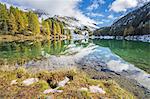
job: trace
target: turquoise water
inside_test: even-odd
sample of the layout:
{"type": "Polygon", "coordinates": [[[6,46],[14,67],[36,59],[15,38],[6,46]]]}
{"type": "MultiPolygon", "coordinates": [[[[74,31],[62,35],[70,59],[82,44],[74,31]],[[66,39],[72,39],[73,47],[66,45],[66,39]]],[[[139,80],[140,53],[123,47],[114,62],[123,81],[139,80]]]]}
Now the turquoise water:
{"type": "Polygon", "coordinates": [[[98,40],[80,41],[74,41],[66,40],[62,41],[58,40],[59,41],[35,41],[17,42],[0,42],[0,64],[16,64],[16,63],[20,64],[24,64],[26,61],[35,60],[41,59],[42,55],[42,51],[46,52],[47,54],[54,55],[59,55],[63,53],[67,48],[68,45],[73,43],[77,45],[75,46],[81,46],[85,47],[90,43],[92,42],[97,45],[110,48],[112,52],[113,52],[118,55],[125,60],[146,71],[149,73],[150,73],[150,43],[137,42],[131,41],[126,41],[108,40],[98,40]]]}
{"type": "Polygon", "coordinates": [[[66,46],[71,43],[69,42],[71,41],[41,41],[43,42],[39,41],[27,41],[25,42],[0,42],[0,63],[3,64],[14,64],[18,63],[19,64],[23,64],[27,61],[32,60],[30,59],[36,60],[41,58],[42,56],[42,51],[43,51],[51,55],[60,55],[61,52],[65,51],[66,46]]]}
{"type": "Polygon", "coordinates": [[[97,45],[110,48],[112,52],[113,52],[118,55],[122,58],[128,62],[133,64],[138,67],[144,70],[149,73],[150,73],[150,43],[137,42],[133,41],[127,41],[123,40],[125,41],[119,40],[121,41],[117,40],[93,40],[93,44],[94,43],[97,45]]]}

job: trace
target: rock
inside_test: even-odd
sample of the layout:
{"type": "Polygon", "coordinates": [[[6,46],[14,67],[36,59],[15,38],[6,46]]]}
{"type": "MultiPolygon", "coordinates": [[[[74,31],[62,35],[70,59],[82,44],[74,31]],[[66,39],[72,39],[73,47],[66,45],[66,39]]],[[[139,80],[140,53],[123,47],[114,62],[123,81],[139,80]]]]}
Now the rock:
{"type": "Polygon", "coordinates": [[[119,60],[115,61],[117,60],[110,60],[107,64],[107,65],[110,71],[111,70],[117,72],[122,72],[123,70],[127,71],[130,65],[131,64],[124,63],[119,60]]]}
{"type": "Polygon", "coordinates": [[[44,94],[53,93],[62,93],[64,91],[62,90],[52,89],[48,89],[43,92],[44,94]]]}
{"type": "Polygon", "coordinates": [[[78,90],[80,91],[88,91],[88,88],[82,88],[80,89],[78,90]]]}
{"type": "Polygon", "coordinates": [[[54,99],[54,96],[52,94],[51,96],[47,96],[46,99],[54,99]]]}
{"type": "Polygon", "coordinates": [[[66,78],[62,81],[58,82],[58,87],[62,87],[66,85],[66,84],[70,79],[68,77],[64,77],[66,78]]]}
{"type": "Polygon", "coordinates": [[[17,80],[12,80],[10,85],[13,85],[18,84],[17,80]]]}
{"type": "Polygon", "coordinates": [[[34,83],[39,81],[39,79],[37,78],[30,78],[28,79],[27,79],[22,82],[24,85],[28,86],[34,83]]]}
{"type": "Polygon", "coordinates": [[[96,93],[105,94],[106,93],[103,89],[98,87],[99,86],[90,86],[89,89],[91,93],[96,93]]]}

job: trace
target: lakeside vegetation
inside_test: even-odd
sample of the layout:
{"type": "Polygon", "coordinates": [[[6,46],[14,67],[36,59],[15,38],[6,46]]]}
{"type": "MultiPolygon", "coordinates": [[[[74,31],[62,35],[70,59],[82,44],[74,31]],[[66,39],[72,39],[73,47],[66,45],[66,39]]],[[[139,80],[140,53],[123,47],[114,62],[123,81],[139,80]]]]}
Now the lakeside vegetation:
{"type": "Polygon", "coordinates": [[[5,4],[1,4],[0,2],[0,35],[12,35],[16,37],[15,35],[20,34],[20,35],[29,36],[33,36],[35,37],[40,35],[41,36],[42,36],[55,39],[60,38],[64,35],[68,37],[70,37],[70,33],[71,34],[69,29],[65,29],[64,27],[64,23],[61,22],[56,19],[52,18],[46,19],[47,20],[42,19],[40,23],[37,13],[36,15],[33,11],[23,11],[19,9],[12,6],[8,9],[7,8],[5,4]]]}
{"type": "Polygon", "coordinates": [[[64,47],[70,44],[70,43],[69,39],[68,41],[60,41],[62,40],[54,41],[56,40],[51,41],[51,40],[46,41],[42,41],[36,40],[38,41],[34,41],[18,42],[0,42],[0,65],[8,64],[15,65],[15,64],[22,65],[29,61],[33,60],[37,60],[42,58],[43,56],[41,52],[44,52],[50,55],[60,55],[61,52],[65,51],[66,47],[64,47]]]}
{"type": "Polygon", "coordinates": [[[90,78],[83,72],[74,68],[68,70],[64,70],[48,71],[41,71],[34,73],[27,72],[24,68],[18,68],[18,69],[11,71],[4,71],[0,70],[0,98],[39,98],[41,99],[50,97],[55,98],[82,98],[86,99],[97,98],[109,98],[122,99],[120,98],[129,99],[136,99],[136,97],[134,95],[123,89],[114,81],[110,79],[111,80],[104,80],[106,79],[100,80],[95,80],[90,78]],[[62,87],[58,89],[64,91],[61,93],[54,93],[44,94],[43,91],[50,88],[51,89],[53,89],[57,87],[57,82],[58,82],[64,79],[66,77],[67,77],[71,80],[63,87],[62,87]],[[105,94],[95,93],[91,93],[90,91],[86,90],[84,90],[90,86],[94,86],[98,86],[105,90],[106,92],[105,94]],[[37,78],[40,80],[28,86],[26,86],[21,82],[24,80],[30,78],[37,78]],[[12,80],[17,80],[17,83],[11,84],[12,80]]]}

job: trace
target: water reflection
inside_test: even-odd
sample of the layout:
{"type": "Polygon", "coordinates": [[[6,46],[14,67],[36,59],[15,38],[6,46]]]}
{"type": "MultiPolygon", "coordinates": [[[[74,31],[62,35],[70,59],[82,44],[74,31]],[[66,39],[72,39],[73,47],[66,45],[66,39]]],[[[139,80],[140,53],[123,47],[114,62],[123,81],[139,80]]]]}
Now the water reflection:
{"type": "Polygon", "coordinates": [[[40,58],[44,56],[45,54],[46,56],[53,55],[58,55],[63,54],[68,47],[67,46],[74,43],[75,47],[84,47],[88,46],[89,43],[93,43],[97,45],[105,47],[109,47],[114,53],[118,55],[125,60],[148,72],[150,73],[150,61],[149,63],[150,55],[149,51],[150,49],[150,43],[146,43],[130,41],[126,41],[108,40],[90,40],[86,39],[84,40],[80,40],[76,41],[70,40],[56,40],[50,41],[52,40],[46,41],[35,41],[17,42],[0,42],[0,64],[8,63],[10,64],[14,63],[23,64],[27,61],[32,60],[42,59],[40,58]]]}
{"type": "Polygon", "coordinates": [[[148,72],[149,74],[150,72],[150,52],[149,54],[150,48],[150,43],[137,42],[133,41],[127,41],[123,40],[125,41],[120,40],[122,41],[114,40],[93,40],[93,44],[94,43],[97,45],[110,48],[112,52],[113,50],[113,52],[118,55],[125,60],[144,70],[148,72]]]}
{"type": "Polygon", "coordinates": [[[42,53],[40,53],[44,51],[46,53],[47,53],[51,55],[58,55],[62,52],[65,51],[66,46],[70,44],[70,41],[69,40],[65,41],[58,40],[52,41],[48,40],[50,41],[34,41],[18,42],[0,42],[0,60],[1,64],[5,62],[14,63],[21,63],[19,64],[23,63],[28,60],[33,59],[38,59],[42,57],[42,53]]]}

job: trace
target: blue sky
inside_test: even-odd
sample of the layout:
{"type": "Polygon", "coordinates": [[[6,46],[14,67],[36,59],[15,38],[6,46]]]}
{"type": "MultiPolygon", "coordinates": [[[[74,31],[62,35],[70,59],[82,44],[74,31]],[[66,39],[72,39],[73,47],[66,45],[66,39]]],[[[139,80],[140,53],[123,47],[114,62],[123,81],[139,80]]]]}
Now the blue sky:
{"type": "Polygon", "coordinates": [[[93,1],[95,0],[83,0],[83,2],[81,2],[81,4],[80,8],[84,13],[84,14],[93,19],[101,26],[106,26],[112,24],[113,21],[116,20],[117,17],[121,15],[121,13],[116,13],[112,11],[109,11],[110,7],[110,5],[115,1],[113,0],[104,0],[106,1],[102,0],[99,0],[100,2],[96,4],[99,4],[99,6],[92,7],[93,4],[94,6],[94,2],[98,1],[97,2],[99,1],[97,0],[93,1]]]}
{"type": "Polygon", "coordinates": [[[77,18],[83,21],[84,22],[96,22],[100,27],[107,26],[111,25],[113,22],[119,18],[132,10],[133,10],[147,2],[150,2],[150,0],[0,0],[0,2],[10,4],[8,5],[13,5],[17,6],[21,8],[25,8],[40,9],[48,13],[52,16],[57,15],[64,16],[68,16],[77,18]]]}
{"type": "Polygon", "coordinates": [[[80,9],[84,12],[84,14],[98,22],[100,26],[108,26],[110,25],[115,21],[129,12],[137,8],[147,2],[150,2],[150,0],[83,0],[80,5],[80,9]],[[95,3],[95,7],[94,5],[95,3]]]}

